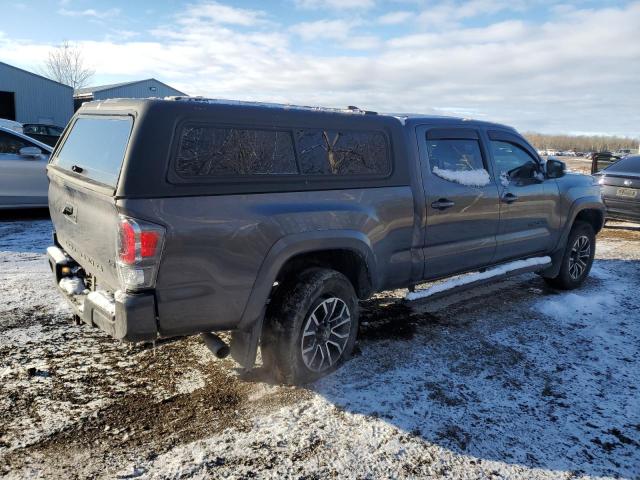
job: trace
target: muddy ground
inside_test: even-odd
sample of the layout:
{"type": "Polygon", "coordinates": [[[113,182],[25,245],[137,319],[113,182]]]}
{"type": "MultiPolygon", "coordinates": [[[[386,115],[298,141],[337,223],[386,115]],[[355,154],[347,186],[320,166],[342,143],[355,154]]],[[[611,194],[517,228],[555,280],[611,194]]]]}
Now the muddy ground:
{"type": "Polygon", "coordinates": [[[478,478],[509,478],[640,477],[640,225],[612,223],[601,234],[592,276],[581,290],[563,293],[547,288],[537,275],[523,275],[435,301],[402,302],[403,291],[387,292],[363,304],[360,338],[355,357],[341,370],[316,384],[298,388],[274,385],[265,371],[242,374],[231,360],[215,360],[197,337],[134,347],[114,341],[97,330],[70,323],[70,313],[54,289],[42,252],[49,245],[50,223],[46,218],[14,218],[0,222],[0,475],[9,478],[217,478],[288,477],[409,478],[431,476],[478,478]]]}

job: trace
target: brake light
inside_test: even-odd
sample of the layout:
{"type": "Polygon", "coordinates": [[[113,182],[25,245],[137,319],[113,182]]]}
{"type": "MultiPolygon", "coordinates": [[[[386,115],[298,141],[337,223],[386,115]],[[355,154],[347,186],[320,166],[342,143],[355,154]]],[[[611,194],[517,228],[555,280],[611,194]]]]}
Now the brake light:
{"type": "Polygon", "coordinates": [[[155,279],[158,269],[165,231],[163,227],[152,223],[126,217],[121,215],[118,230],[117,254],[118,260],[117,265],[119,278],[123,288],[127,290],[132,290],[144,288],[152,288],[155,284],[155,279]]]}
{"type": "Polygon", "coordinates": [[[121,261],[127,264],[133,264],[135,260],[135,233],[133,227],[129,221],[123,218],[120,223],[119,235],[120,235],[119,253],[119,257],[121,261]]]}
{"type": "Polygon", "coordinates": [[[154,231],[149,232],[141,232],[141,256],[144,258],[149,257],[153,257],[156,253],[158,242],[160,235],[154,231]]]}

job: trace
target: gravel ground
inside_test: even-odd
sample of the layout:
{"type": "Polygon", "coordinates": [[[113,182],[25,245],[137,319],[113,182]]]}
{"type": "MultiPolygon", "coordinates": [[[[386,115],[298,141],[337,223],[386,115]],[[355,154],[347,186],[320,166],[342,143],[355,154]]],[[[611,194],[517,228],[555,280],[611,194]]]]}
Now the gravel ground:
{"type": "Polygon", "coordinates": [[[612,223],[601,233],[592,275],[581,290],[570,292],[551,291],[536,275],[523,275],[434,301],[402,302],[405,291],[388,292],[364,303],[360,340],[355,357],[336,373],[303,389],[273,385],[267,372],[259,368],[247,375],[239,372],[232,361],[215,361],[198,338],[134,346],[118,343],[97,330],[70,323],[70,312],[54,289],[42,252],[49,243],[51,223],[45,218],[16,218],[0,223],[0,475],[9,478],[212,478],[289,477],[406,478],[444,476],[456,478],[562,478],[589,477],[640,478],[640,295],[640,225],[612,223]]]}

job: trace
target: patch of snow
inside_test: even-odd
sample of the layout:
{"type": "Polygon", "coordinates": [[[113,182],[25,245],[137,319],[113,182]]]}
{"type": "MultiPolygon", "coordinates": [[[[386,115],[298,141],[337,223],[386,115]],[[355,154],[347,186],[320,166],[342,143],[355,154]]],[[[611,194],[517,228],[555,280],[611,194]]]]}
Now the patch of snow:
{"type": "Polygon", "coordinates": [[[587,315],[605,316],[610,312],[614,312],[618,309],[619,300],[614,293],[623,294],[626,286],[622,284],[618,284],[618,279],[595,263],[589,275],[605,283],[609,284],[606,289],[594,292],[586,292],[583,290],[578,290],[567,292],[560,297],[549,297],[534,304],[534,308],[540,312],[552,318],[571,318],[577,315],[587,315]]]}
{"type": "Polygon", "coordinates": [[[176,391],[181,394],[187,394],[192,392],[205,386],[205,380],[203,375],[201,371],[194,369],[192,369],[185,372],[180,379],[176,382],[176,391]]]}
{"type": "Polygon", "coordinates": [[[78,295],[82,294],[87,290],[85,285],[82,279],[78,277],[65,277],[60,280],[59,284],[60,288],[64,290],[67,294],[72,295],[78,295]]]}
{"type": "Polygon", "coordinates": [[[463,171],[458,171],[443,169],[436,167],[433,168],[433,173],[439,177],[449,181],[455,182],[463,185],[479,187],[488,185],[490,182],[490,177],[488,172],[484,169],[479,169],[463,171]]]}
{"type": "Polygon", "coordinates": [[[491,278],[506,274],[513,271],[528,267],[540,265],[548,265],[552,259],[548,256],[543,257],[535,257],[524,260],[513,261],[482,272],[478,272],[463,276],[454,278],[425,289],[414,292],[409,292],[405,297],[406,300],[413,300],[425,298],[441,292],[472,283],[477,281],[491,278]]]}

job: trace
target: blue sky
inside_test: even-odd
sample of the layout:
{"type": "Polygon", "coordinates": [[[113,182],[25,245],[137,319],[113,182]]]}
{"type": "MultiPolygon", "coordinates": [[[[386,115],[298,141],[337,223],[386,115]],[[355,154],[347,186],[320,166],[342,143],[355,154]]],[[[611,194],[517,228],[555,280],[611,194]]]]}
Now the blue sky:
{"type": "Polygon", "coordinates": [[[605,133],[640,137],[640,1],[471,0],[381,0],[173,1],[134,1],[46,0],[4,2],[0,32],[0,60],[38,72],[50,48],[67,39],[82,48],[88,65],[96,71],[91,83],[97,84],[155,77],[193,95],[336,106],[355,104],[369,109],[462,115],[509,123],[520,129],[559,133],[605,133]]]}

